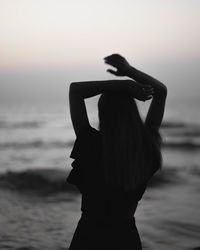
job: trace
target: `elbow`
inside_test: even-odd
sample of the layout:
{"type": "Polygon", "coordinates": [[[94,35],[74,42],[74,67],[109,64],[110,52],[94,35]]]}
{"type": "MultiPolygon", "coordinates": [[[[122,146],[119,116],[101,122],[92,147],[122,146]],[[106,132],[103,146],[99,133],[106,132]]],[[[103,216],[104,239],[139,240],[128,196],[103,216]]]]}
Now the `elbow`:
{"type": "Polygon", "coordinates": [[[167,88],[163,83],[163,87],[161,93],[162,97],[166,98],[167,96],[167,92],[168,92],[167,88]]]}
{"type": "Polygon", "coordinates": [[[159,96],[163,98],[166,98],[167,96],[168,91],[167,87],[163,84],[162,83],[162,88],[160,90],[159,96]]]}
{"type": "Polygon", "coordinates": [[[163,84],[157,89],[156,90],[154,96],[156,99],[166,99],[168,90],[167,91],[167,87],[163,84]]]}
{"type": "Polygon", "coordinates": [[[82,98],[83,96],[82,97],[82,92],[80,86],[81,85],[77,82],[72,82],[71,84],[70,82],[69,91],[69,96],[77,97],[82,98]]]}
{"type": "Polygon", "coordinates": [[[71,95],[77,93],[77,86],[76,82],[72,82],[71,84],[70,82],[69,91],[70,96],[71,95]]]}
{"type": "Polygon", "coordinates": [[[76,88],[76,84],[77,83],[74,82],[70,83],[69,88],[70,91],[72,91],[76,88]]]}
{"type": "Polygon", "coordinates": [[[168,91],[168,90],[166,86],[164,84],[163,89],[163,95],[166,99],[168,91]]]}

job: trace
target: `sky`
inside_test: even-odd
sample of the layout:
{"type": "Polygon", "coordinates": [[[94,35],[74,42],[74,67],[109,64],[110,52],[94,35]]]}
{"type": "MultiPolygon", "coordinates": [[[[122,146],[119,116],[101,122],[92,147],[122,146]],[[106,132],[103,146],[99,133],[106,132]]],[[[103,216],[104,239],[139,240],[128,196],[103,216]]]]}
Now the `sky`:
{"type": "Polygon", "coordinates": [[[194,0],[104,0],[98,1],[90,0],[0,0],[0,103],[16,103],[40,100],[41,101],[66,101],[69,82],[77,81],[112,79],[116,77],[106,73],[107,66],[103,62],[104,57],[113,53],[118,53],[126,57],[133,66],[153,76],[166,84],[169,91],[169,98],[176,99],[199,100],[200,94],[200,75],[199,71],[200,55],[200,0],[194,0]]]}

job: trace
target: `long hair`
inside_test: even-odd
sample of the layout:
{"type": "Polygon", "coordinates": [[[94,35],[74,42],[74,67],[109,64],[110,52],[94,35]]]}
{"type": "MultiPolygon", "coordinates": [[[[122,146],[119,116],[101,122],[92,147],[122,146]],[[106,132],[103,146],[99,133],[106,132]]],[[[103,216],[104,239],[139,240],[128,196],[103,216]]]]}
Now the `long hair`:
{"type": "Polygon", "coordinates": [[[110,92],[111,93],[105,93],[101,95],[98,102],[99,120],[99,127],[101,135],[103,150],[103,162],[105,179],[107,184],[113,187],[118,187],[124,190],[133,190],[141,184],[146,183],[151,177],[161,166],[161,156],[159,144],[156,141],[150,132],[145,126],[140,116],[135,100],[127,94],[123,93],[118,94],[110,92]]]}

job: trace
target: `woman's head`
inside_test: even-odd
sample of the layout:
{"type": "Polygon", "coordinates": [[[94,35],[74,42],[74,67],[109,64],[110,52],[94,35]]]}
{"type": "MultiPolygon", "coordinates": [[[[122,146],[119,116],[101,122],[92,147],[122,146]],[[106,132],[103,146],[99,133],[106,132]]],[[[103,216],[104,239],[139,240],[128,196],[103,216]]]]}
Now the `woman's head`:
{"type": "Polygon", "coordinates": [[[133,189],[139,184],[145,180],[147,173],[150,169],[147,169],[147,162],[152,162],[157,156],[157,163],[159,156],[159,150],[155,148],[151,139],[145,128],[140,116],[135,100],[127,94],[110,92],[111,93],[105,93],[101,95],[98,102],[99,122],[99,126],[101,134],[103,150],[103,154],[104,170],[107,183],[113,186],[119,186],[126,190],[133,189]]]}
{"type": "Polygon", "coordinates": [[[109,129],[118,129],[118,127],[123,128],[124,126],[128,126],[130,122],[132,123],[134,122],[140,125],[141,125],[141,120],[135,100],[130,96],[126,93],[125,93],[108,92],[101,95],[98,102],[99,125],[101,131],[105,130],[106,128],[109,129]]]}

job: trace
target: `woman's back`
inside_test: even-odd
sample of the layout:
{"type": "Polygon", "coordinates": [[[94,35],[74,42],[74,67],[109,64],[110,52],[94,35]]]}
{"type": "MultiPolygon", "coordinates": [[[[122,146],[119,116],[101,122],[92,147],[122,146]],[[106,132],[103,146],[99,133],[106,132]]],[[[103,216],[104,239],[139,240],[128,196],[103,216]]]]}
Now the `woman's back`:
{"type": "Polygon", "coordinates": [[[76,140],[72,151],[70,157],[74,159],[72,166],[73,168],[67,179],[68,182],[77,186],[82,195],[81,207],[82,213],[71,243],[69,250],[87,249],[90,250],[107,250],[128,249],[141,250],[141,243],[135,223],[134,213],[135,213],[138,203],[144,193],[146,186],[142,186],[134,191],[126,192],[118,188],[111,188],[106,184],[104,174],[102,163],[103,163],[101,136],[100,132],[91,127],[85,127],[76,140]]]}
{"type": "Polygon", "coordinates": [[[72,163],[73,169],[68,178],[68,182],[76,185],[79,189],[82,195],[82,212],[88,216],[93,217],[98,214],[98,218],[104,219],[107,218],[116,218],[116,216],[119,218],[128,218],[133,217],[139,200],[141,199],[146,187],[145,183],[136,189],[132,191],[124,191],[119,188],[112,188],[106,184],[104,175],[103,162],[103,156],[101,139],[101,135],[99,131],[89,126],[90,127],[85,127],[77,138],[75,142],[74,147],[70,156],[72,158],[76,160],[72,163]]]}

